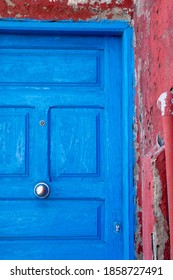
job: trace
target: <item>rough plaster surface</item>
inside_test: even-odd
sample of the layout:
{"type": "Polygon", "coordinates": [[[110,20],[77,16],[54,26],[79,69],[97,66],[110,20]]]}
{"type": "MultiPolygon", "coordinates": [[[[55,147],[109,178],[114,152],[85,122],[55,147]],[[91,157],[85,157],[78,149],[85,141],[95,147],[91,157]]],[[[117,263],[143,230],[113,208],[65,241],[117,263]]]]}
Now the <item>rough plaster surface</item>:
{"type": "Polygon", "coordinates": [[[144,250],[143,258],[148,260],[153,258],[152,245],[152,238],[154,223],[153,204],[152,205],[153,197],[153,181],[152,166],[151,155],[146,155],[146,156],[142,158],[141,171],[142,174],[141,179],[143,184],[142,185],[142,242],[144,250]]]}
{"type": "Polygon", "coordinates": [[[26,18],[44,20],[89,20],[112,19],[124,19],[131,20],[133,12],[133,0],[70,0],[15,0],[0,0],[0,18],[26,18]]]}
{"type": "Polygon", "coordinates": [[[157,100],[161,93],[170,90],[173,84],[172,75],[171,75],[173,67],[173,54],[172,50],[173,46],[173,18],[172,16],[173,2],[169,1],[166,6],[164,0],[149,0],[143,1],[135,0],[135,11],[134,16],[135,26],[136,47],[135,51],[136,55],[136,67],[138,70],[138,75],[143,76],[137,82],[137,87],[138,99],[143,99],[138,101],[143,104],[138,109],[138,119],[142,113],[143,114],[141,130],[142,128],[144,131],[144,135],[141,147],[141,153],[144,155],[151,151],[149,150],[156,145],[156,137],[159,132],[161,137],[163,137],[162,121],[160,112],[157,107],[157,100]],[[141,74],[139,74],[140,70],[141,74]]]}
{"type": "Polygon", "coordinates": [[[112,2],[112,0],[99,0],[101,1],[95,0],[68,0],[68,5],[76,5],[77,6],[79,4],[83,4],[90,3],[92,5],[98,3],[96,2],[100,2],[101,5],[102,3],[111,4],[112,2]]]}
{"type": "Polygon", "coordinates": [[[76,5],[80,4],[84,4],[88,3],[88,0],[68,0],[67,4],[70,5],[78,6],[76,5]]]}
{"type": "Polygon", "coordinates": [[[160,157],[153,158],[152,162],[153,168],[153,176],[154,200],[153,207],[155,220],[153,233],[154,235],[154,239],[153,246],[155,249],[154,259],[164,260],[165,259],[169,259],[169,252],[168,248],[169,244],[169,234],[168,217],[167,200],[167,196],[165,186],[165,168],[162,167],[165,163],[164,151],[163,153],[158,156],[160,157]]]}
{"type": "Polygon", "coordinates": [[[4,0],[7,5],[10,6],[14,7],[15,5],[12,1],[8,0],[4,0]]]}
{"type": "MultiPolygon", "coordinates": [[[[136,234],[139,242],[136,242],[138,258],[139,260],[141,257],[141,253],[143,253],[142,258],[146,260],[156,259],[161,260],[170,258],[169,247],[169,233],[168,218],[167,195],[166,179],[165,160],[165,155],[164,146],[156,151],[152,150],[150,154],[145,155],[141,160],[141,180],[142,194],[141,207],[138,211],[138,215],[142,215],[142,221],[138,221],[142,223],[142,241],[143,252],[139,252],[140,244],[140,236],[137,230],[136,234]]],[[[139,223],[138,229],[141,229],[141,224],[139,223]]]]}
{"type": "MultiPolygon", "coordinates": [[[[138,211],[137,215],[143,215],[144,220],[143,205],[144,201],[140,198],[146,196],[142,193],[146,186],[146,182],[141,174],[146,173],[149,167],[143,163],[148,156],[153,157],[160,149],[160,144],[163,145],[164,139],[161,113],[157,106],[157,100],[162,92],[169,91],[173,84],[172,74],[173,70],[173,19],[172,15],[173,5],[172,1],[165,2],[164,0],[145,0],[147,1],[134,0],[134,18],[135,40],[136,79],[136,110],[137,142],[137,167],[139,174],[137,182],[138,206],[138,211]]],[[[165,160],[163,157],[160,170],[154,163],[152,177],[154,189],[154,193],[151,203],[154,208],[153,234],[155,241],[159,247],[157,248],[156,253],[158,259],[169,258],[169,251],[168,228],[163,226],[165,223],[168,224],[167,212],[162,210],[168,205],[165,200],[166,194],[166,176],[162,176],[161,170],[165,171],[165,160]]],[[[141,237],[137,235],[138,242],[136,242],[137,259],[141,257],[142,243],[141,237]]],[[[143,240],[143,249],[144,255],[151,256],[153,252],[149,252],[145,240],[143,240]]],[[[139,222],[137,229],[141,227],[139,222]]],[[[145,239],[145,234],[142,239],[145,239]]]]}
{"type": "Polygon", "coordinates": [[[136,231],[135,236],[136,258],[138,259],[142,259],[143,257],[143,252],[142,231],[142,183],[143,174],[142,171],[140,158],[141,156],[140,146],[141,146],[140,140],[141,142],[144,136],[143,122],[144,118],[143,103],[143,98],[141,88],[140,88],[142,76],[141,77],[142,63],[140,57],[136,66],[135,75],[135,79],[136,83],[138,86],[138,97],[136,100],[136,116],[138,119],[138,121],[134,121],[134,129],[135,139],[134,143],[135,157],[134,178],[135,185],[137,186],[136,195],[137,196],[136,201],[136,231]]]}

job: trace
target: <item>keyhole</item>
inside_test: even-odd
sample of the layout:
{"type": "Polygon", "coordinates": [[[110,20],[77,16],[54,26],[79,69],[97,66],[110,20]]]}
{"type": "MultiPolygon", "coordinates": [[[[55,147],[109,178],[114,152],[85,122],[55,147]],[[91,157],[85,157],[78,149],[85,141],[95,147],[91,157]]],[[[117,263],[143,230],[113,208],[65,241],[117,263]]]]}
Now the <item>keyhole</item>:
{"type": "Polygon", "coordinates": [[[39,126],[45,126],[45,121],[44,120],[40,120],[39,124],[41,125],[39,126]]]}
{"type": "Polygon", "coordinates": [[[118,232],[120,231],[120,226],[121,225],[117,224],[115,226],[115,231],[118,232]]]}

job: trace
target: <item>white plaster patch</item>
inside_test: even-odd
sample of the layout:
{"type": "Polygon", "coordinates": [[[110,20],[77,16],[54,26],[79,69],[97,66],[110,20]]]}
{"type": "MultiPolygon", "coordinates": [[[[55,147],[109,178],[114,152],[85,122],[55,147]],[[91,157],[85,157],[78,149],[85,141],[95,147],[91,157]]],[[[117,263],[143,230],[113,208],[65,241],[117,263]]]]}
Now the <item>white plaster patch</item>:
{"type": "Polygon", "coordinates": [[[134,0],[134,5],[135,3],[137,13],[137,17],[140,17],[145,14],[146,9],[145,8],[145,1],[134,0]]]}
{"type": "Polygon", "coordinates": [[[124,0],[116,0],[116,4],[123,4],[124,2],[124,0]]]}
{"type": "Polygon", "coordinates": [[[68,0],[68,5],[71,6],[77,6],[79,4],[84,4],[88,3],[89,0],[68,0]]]}
{"type": "Polygon", "coordinates": [[[49,2],[58,2],[60,0],[49,0],[49,2]]]}
{"type": "Polygon", "coordinates": [[[140,139],[144,139],[145,135],[145,130],[144,125],[145,115],[146,113],[144,109],[143,95],[141,87],[141,82],[142,68],[143,68],[142,64],[142,60],[143,59],[139,58],[138,63],[138,65],[136,73],[137,74],[136,81],[138,88],[138,93],[137,91],[138,97],[138,103],[137,105],[138,107],[140,119],[139,117],[140,126],[140,130],[139,131],[140,135],[140,139]]]}
{"type": "Polygon", "coordinates": [[[149,10],[146,10],[145,17],[147,19],[147,23],[146,27],[147,31],[146,29],[147,34],[150,34],[151,28],[151,15],[149,10]]]}
{"type": "Polygon", "coordinates": [[[10,6],[14,7],[16,5],[10,0],[4,0],[8,6],[10,6]]]}
{"type": "MultiPolygon", "coordinates": [[[[79,4],[85,4],[90,3],[92,5],[97,4],[95,3],[101,4],[105,3],[107,4],[111,4],[112,2],[112,0],[98,0],[100,1],[96,0],[68,0],[68,5],[73,6],[77,6],[79,4]]],[[[124,0],[118,0],[116,1],[121,2],[122,2],[123,4],[124,0]]],[[[52,1],[54,0],[50,0],[52,1]]]]}
{"type": "Polygon", "coordinates": [[[112,3],[112,0],[99,0],[101,1],[95,0],[91,0],[90,3],[92,4],[96,4],[94,3],[99,2],[99,4],[103,4],[104,3],[108,4],[112,3]]]}
{"type": "Polygon", "coordinates": [[[157,105],[160,109],[162,114],[162,116],[164,116],[166,104],[167,92],[163,92],[158,99],[157,104],[157,105]]]}

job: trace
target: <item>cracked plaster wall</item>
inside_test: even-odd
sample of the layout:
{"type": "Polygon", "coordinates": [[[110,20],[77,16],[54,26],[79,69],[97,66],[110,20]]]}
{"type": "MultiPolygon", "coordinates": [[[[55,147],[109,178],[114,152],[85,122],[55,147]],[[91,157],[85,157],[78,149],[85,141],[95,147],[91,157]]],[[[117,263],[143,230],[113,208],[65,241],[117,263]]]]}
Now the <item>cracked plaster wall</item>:
{"type": "Polygon", "coordinates": [[[137,189],[137,213],[138,223],[136,235],[136,250],[137,258],[152,259],[152,258],[161,259],[169,259],[169,234],[168,221],[167,198],[165,166],[164,149],[164,139],[161,114],[157,106],[157,100],[161,93],[169,90],[173,85],[173,54],[172,50],[173,46],[173,19],[172,15],[173,1],[155,0],[147,0],[145,1],[135,0],[134,15],[135,41],[136,77],[136,119],[137,135],[136,156],[137,160],[136,169],[139,171],[136,179],[137,189]],[[148,205],[148,215],[144,210],[146,205],[148,205]],[[148,195],[150,195],[150,199],[148,201],[148,195]],[[150,169],[150,175],[148,172],[150,169]]]}
{"type": "Polygon", "coordinates": [[[133,7],[133,0],[71,0],[0,0],[0,18],[18,18],[20,19],[25,18],[44,20],[89,20],[112,19],[126,19],[131,20],[133,7]]]}

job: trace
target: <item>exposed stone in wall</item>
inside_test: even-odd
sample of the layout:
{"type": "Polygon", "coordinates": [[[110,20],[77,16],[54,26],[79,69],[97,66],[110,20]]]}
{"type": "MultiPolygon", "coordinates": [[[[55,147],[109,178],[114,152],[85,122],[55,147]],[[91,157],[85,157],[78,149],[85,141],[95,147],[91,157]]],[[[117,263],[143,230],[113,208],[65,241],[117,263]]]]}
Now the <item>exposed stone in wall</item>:
{"type": "MultiPolygon", "coordinates": [[[[165,162],[165,156],[164,147],[161,147],[156,153],[153,149],[150,154],[148,154],[141,158],[141,184],[140,184],[142,195],[141,207],[138,211],[138,215],[142,214],[142,218],[139,222],[138,228],[141,228],[141,222],[142,224],[142,229],[141,233],[142,237],[143,253],[143,258],[146,260],[157,259],[161,260],[170,258],[169,249],[169,233],[168,218],[167,195],[166,181],[165,162]]],[[[141,251],[139,251],[142,244],[136,243],[137,249],[138,259],[141,258],[141,251]]],[[[140,238],[138,231],[136,234],[139,242],[140,238]]]]}
{"type": "Polygon", "coordinates": [[[147,155],[141,159],[141,170],[142,174],[141,178],[142,184],[141,183],[142,189],[142,206],[141,204],[142,212],[142,234],[143,254],[143,258],[146,259],[153,259],[152,241],[154,228],[154,223],[153,202],[153,177],[152,166],[151,155],[147,155]]]}
{"type": "MultiPolygon", "coordinates": [[[[142,233],[142,188],[138,187],[136,190],[136,213],[135,217],[136,223],[135,242],[135,246],[136,258],[139,259],[143,259],[143,252],[142,233]]],[[[139,163],[140,154],[139,145],[139,132],[137,123],[135,120],[135,116],[134,119],[134,123],[133,127],[134,137],[134,145],[135,157],[134,176],[134,182],[135,186],[138,186],[142,181],[141,176],[142,178],[142,172],[141,168],[138,163],[139,163]]],[[[138,75],[138,71],[136,71],[136,81],[138,77],[140,80],[140,73],[142,72],[139,72],[139,77],[138,75]]]]}
{"type": "Polygon", "coordinates": [[[0,18],[26,18],[44,20],[76,20],[85,20],[114,19],[126,19],[130,20],[132,16],[133,6],[133,0],[70,0],[10,0],[0,0],[0,18]]]}
{"type": "Polygon", "coordinates": [[[153,201],[154,201],[153,205],[154,217],[155,217],[153,234],[154,238],[153,241],[154,259],[164,260],[165,259],[169,259],[170,256],[169,251],[169,230],[168,219],[167,196],[166,182],[165,161],[165,157],[164,148],[163,150],[155,155],[154,155],[152,159],[153,173],[153,189],[154,197],[153,201]]]}
{"type": "Polygon", "coordinates": [[[140,57],[137,64],[136,62],[135,78],[136,84],[138,87],[138,95],[136,98],[136,120],[134,120],[134,128],[135,140],[134,145],[135,155],[135,159],[134,178],[134,182],[137,187],[136,194],[136,227],[135,240],[135,244],[136,258],[139,259],[143,259],[143,251],[142,232],[142,219],[143,221],[142,212],[143,214],[142,207],[142,181],[143,173],[140,159],[141,155],[140,146],[140,139],[142,139],[144,134],[143,125],[142,123],[144,118],[143,111],[143,101],[142,94],[140,86],[142,77],[141,76],[142,64],[141,66],[141,61],[140,57]]]}

